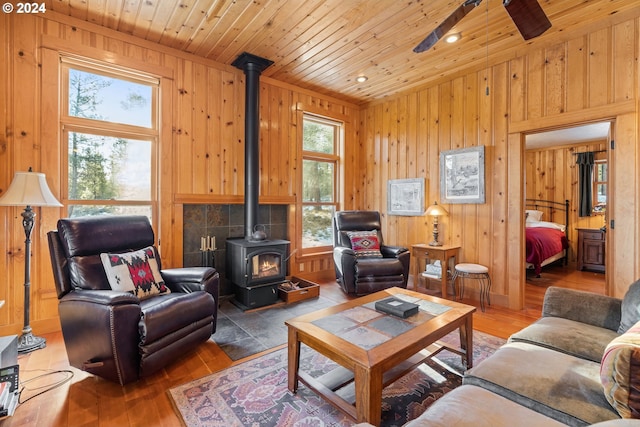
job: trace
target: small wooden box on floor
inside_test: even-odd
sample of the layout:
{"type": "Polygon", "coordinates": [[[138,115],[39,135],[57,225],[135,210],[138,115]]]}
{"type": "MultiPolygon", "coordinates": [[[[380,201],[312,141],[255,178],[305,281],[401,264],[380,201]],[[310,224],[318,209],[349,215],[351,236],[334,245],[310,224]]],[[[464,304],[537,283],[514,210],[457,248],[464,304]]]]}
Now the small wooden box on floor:
{"type": "Polygon", "coordinates": [[[318,284],[301,279],[294,276],[288,279],[292,283],[297,285],[297,289],[287,289],[281,284],[278,289],[279,298],[286,303],[292,303],[307,299],[319,297],[320,287],[318,284]]]}

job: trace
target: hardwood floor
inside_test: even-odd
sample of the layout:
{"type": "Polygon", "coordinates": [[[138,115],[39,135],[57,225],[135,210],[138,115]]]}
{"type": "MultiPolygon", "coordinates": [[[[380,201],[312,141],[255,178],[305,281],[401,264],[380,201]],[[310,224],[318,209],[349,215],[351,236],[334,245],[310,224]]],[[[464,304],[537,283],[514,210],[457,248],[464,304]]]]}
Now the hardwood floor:
{"type": "MultiPolygon", "coordinates": [[[[88,426],[161,426],[166,427],[182,425],[165,391],[170,388],[226,368],[241,361],[233,362],[215,343],[209,341],[155,375],[123,387],[85,373],[69,366],[61,333],[43,335],[47,340],[47,347],[19,357],[21,386],[24,387],[18,407],[14,415],[0,422],[2,427],[31,426],[47,427],[88,426]],[[70,381],[60,383],[71,375],[70,381]]],[[[542,273],[544,278],[528,280],[526,287],[526,306],[523,310],[517,311],[491,306],[484,313],[479,310],[474,314],[474,329],[505,338],[539,318],[544,292],[549,285],[569,287],[603,293],[603,274],[574,271],[576,266],[563,267],[552,267],[542,273]]],[[[345,301],[346,297],[337,284],[333,281],[321,284],[321,295],[339,302],[345,301]]],[[[465,303],[478,306],[479,302],[466,300],[465,303]]]]}

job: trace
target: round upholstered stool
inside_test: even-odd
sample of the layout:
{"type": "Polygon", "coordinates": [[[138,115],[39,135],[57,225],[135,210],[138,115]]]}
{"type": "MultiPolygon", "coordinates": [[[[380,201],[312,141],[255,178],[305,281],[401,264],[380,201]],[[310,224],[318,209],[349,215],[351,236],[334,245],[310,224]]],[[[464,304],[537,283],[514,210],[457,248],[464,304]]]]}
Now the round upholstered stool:
{"type": "Polygon", "coordinates": [[[462,299],[464,294],[464,279],[475,279],[479,281],[480,287],[480,305],[483,312],[485,311],[485,299],[490,306],[490,295],[491,281],[488,268],[482,265],[469,263],[462,263],[455,265],[454,272],[452,279],[454,290],[457,296],[456,281],[458,277],[461,278],[460,294],[460,299],[462,299]]]}

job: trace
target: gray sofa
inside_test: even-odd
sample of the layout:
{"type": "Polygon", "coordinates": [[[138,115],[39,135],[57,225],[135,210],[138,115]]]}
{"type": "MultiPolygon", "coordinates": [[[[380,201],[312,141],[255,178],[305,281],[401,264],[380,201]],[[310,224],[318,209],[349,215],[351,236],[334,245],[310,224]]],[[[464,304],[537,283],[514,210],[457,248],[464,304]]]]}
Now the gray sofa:
{"type": "Polygon", "coordinates": [[[640,296],[640,280],[631,285],[625,297],[621,299],[563,288],[549,287],[545,295],[542,316],[538,321],[511,336],[506,344],[485,360],[465,373],[462,386],[443,396],[418,418],[408,423],[406,427],[465,426],[482,427],[515,426],[584,426],[588,425],[609,426],[640,426],[640,403],[640,296]]]}

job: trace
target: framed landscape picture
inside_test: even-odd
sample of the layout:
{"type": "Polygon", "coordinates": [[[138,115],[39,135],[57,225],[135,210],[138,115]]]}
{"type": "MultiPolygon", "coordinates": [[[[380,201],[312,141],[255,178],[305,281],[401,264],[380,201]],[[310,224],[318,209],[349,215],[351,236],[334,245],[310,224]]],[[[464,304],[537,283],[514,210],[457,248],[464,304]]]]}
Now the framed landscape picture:
{"type": "Polygon", "coordinates": [[[465,203],[470,204],[480,204],[485,203],[484,159],[484,146],[445,151],[440,152],[440,180],[441,202],[444,203],[461,204],[465,203]]]}
{"type": "Polygon", "coordinates": [[[387,205],[387,214],[392,215],[419,216],[424,214],[425,210],[424,206],[425,194],[425,178],[414,178],[412,179],[397,179],[388,181],[387,205]]]}

